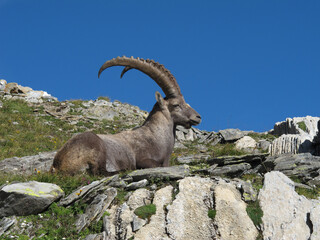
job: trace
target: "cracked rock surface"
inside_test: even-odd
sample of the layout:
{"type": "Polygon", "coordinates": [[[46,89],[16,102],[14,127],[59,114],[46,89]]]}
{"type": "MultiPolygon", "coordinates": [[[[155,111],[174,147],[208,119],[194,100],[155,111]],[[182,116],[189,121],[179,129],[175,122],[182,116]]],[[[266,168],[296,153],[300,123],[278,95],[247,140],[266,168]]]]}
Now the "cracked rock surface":
{"type": "Polygon", "coordinates": [[[264,214],[262,218],[264,231],[263,234],[264,239],[272,240],[285,239],[297,239],[302,240],[315,239],[319,239],[319,228],[318,224],[319,214],[319,210],[320,200],[310,200],[303,196],[302,196],[295,192],[294,182],[280,172],[274,171],[269,173],[265,174],[264,186],[260,192],[258,198],[264,214]]]}

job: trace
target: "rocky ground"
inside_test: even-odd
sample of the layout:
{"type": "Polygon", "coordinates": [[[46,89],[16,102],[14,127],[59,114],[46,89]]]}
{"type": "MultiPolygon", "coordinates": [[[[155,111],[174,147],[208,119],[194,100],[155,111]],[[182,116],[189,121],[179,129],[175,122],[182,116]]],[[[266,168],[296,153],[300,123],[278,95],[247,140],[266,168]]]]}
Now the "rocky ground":
{"type": "MultiPolygon", "coordinates": [[[[277,123],[271,131],[263,133],[230,129],[213,132],[201,131],[195,128],[187,130],[179,126],[176,133],[177,140],[171,159],[171,167],[129,171],[107,178],[100,177],[92,178],[86,175],[70,177],[54,176],[47,173],[58,146],[52,143],[47,149],[52,151],[42,152],[28,156],[9,156],[0,161],[0,236],[4,239],[207,239],[266,239],[270,240],[289,239],[320,239],[319,217],[320,167],[318,125],[320,118],[308,117],[296,118],[277,123]]],[[[16,101],[20,99],[27,102],[32,111],[31,115],[45,121],[44,125],[52,126],[60,129],[68,137],[75,133],[89,130],[114,133],[140,125],[145,119],[148,113],[134,106],[103,98],[92,101],[77,100],[60,102],[47,93],[0,80],[0,108],[8,108],[7,101],[16,101]]],[[[9,146],[10,140],[0,134],[2,151],[9,146]]],[[[9,123],[12,128],[24,126],[18,119],[16,124],[9,123]]],[[[49,140],[61,136],[50,136],[49,140]]]]}

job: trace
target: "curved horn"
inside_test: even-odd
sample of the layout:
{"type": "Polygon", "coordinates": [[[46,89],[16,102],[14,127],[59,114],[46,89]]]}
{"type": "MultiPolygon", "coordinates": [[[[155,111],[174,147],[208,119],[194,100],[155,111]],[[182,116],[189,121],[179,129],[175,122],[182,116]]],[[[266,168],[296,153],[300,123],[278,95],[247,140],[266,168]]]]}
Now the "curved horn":
{"type": "Polygon", "coordinates": [[[168,97],[173,97],[181,94],[180,89],[174,76],[162,65],[152,60],[147,59],[147,60],[136,58],[136,59],[132,57],[130,58],[124,56],[120,57],[114,58],[105,62],[101,67],[97,76],[100,77],[100,74],[106,69],[113,66],[125,66],[121,74],[121,78],[127,71],[134,68],[146,74],[154,80],[160,87],[166,95],[168,97]]]}

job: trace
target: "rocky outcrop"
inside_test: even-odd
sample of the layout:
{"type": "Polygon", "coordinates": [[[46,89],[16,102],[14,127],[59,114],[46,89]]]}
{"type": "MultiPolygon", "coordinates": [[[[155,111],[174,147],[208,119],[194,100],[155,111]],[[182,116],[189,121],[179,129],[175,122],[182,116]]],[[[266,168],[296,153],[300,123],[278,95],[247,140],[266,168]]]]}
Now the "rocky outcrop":
{"type": "Polygon", "coordinates": [[[318,239],[319,234],[319,229],[318,225],[320,200],[309,200],[304,197],[297,194],[294,190],[294,183],[287,177],[283,174],[275,171],[275,172],[266,173],[263,187],[259,194],[260,205],[264,213],[262,218],[263,224],[263,235],[264,239],[274,240],[283,239],[300,239],[298,240],[318,239]]]}
{"type": "Polygon", "coordinates": [[[218,229],[222,239],[235,240],[241,239],[252,240],[256,240],[258,235],[258,231],[251,220],[248,216],[246,210],[246,204],[242,201],[240,192],[236,188],[233,184],[222,181],[218,185],[214,187],[215,208],[217,213],[215,219],[215,223],[218,229]],[[238,220],[241,219],[241,221],[238,220]]]}
{"type": "Polygon", "coordinates": [[[271,145],[270,150],[271,155],[279,155],[287,153],[293,153],[293,154],[309,152],[316,155],[316,150],[314,142],[313,142],[318,132],[318,123],[320,119],[319,117],[314,117],[308,116],[306,117],[297,117],[292,119],[288,118],[283,122],[279,122],[275,124],[273,134],[280,136],[279,138],[274,140],[271,145]]]}
{"type": "Polygon", "coordinates": [[[4,186],[0,191],[0,218],[9,216],[18,215],[24,215],[37,214],[45,210],[55,201],[62,197],[64,193],[60,187],[54,184],[31,181],[32,182],[20,183],[16,183],[4,186]]]}
{"type": "Polygon", "coordinates": [[[33,103],[42,103],[45,101],[57,101],[57,99],[46,92],[44,91],[36,91],[29,87],[24,87],[16,83],[7,83],[4,79],[0,80],[0,95],[4,96],[5,99],[22,99],[28,102],[33,103]]]}

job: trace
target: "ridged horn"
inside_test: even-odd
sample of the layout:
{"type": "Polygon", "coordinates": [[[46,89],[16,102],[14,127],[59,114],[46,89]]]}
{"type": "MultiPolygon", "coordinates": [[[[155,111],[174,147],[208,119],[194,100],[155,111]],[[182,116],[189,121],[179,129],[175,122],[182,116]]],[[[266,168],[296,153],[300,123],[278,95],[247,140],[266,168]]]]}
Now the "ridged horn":
{"type": "Polygon", "coordinates": [[[174,97],[181,94],[180,89],[174,76],[162,65],[152,60],[147,59],[147,60],[132,57],[130,58],[124,56],[120,57],[114,58],[105,62],[101,67],[97,76],[100,77],[100,74],[106,69],[113,66],[125,66],[121,74],[121,77],[128,71],[132,69],[136,69],[146,74],[156,82],[160,87],[163,91],[167,97],[174,97]]]}

